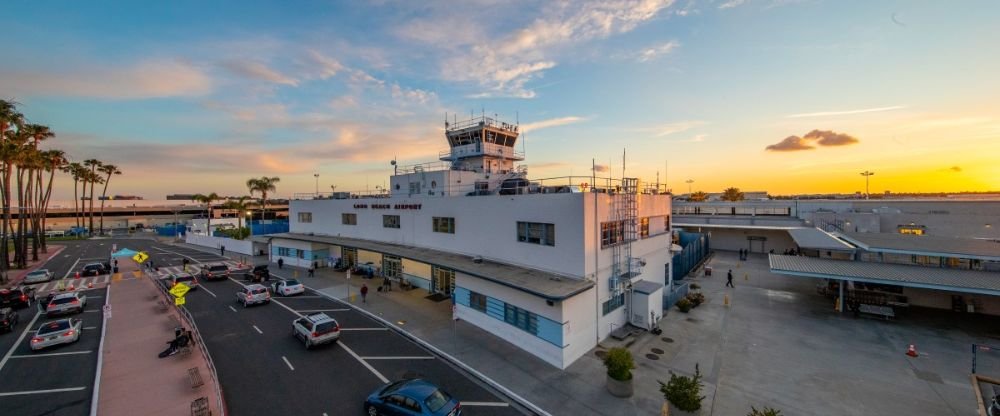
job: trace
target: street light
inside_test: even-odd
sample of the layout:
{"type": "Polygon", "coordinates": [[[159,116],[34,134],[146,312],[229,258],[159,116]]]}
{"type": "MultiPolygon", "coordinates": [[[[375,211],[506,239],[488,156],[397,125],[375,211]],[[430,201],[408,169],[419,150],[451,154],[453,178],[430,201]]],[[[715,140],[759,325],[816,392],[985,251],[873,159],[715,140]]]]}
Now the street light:
{"type": "Polygon", "coordinates": [[[318,181],[319,175],[318,173],[314,173],[315,183],[315,193],[318,197],[318,181]]]}
{"type": "Polygon", "coordinates": [[[875,174],[874,172],[866,171],[859,173],[866,178],[866,189],[865,198],[866,200],[870,199],[869,186],[869,178],[875,174]]]}
{"type": "MultiPolygon", "coordinates": [[[[247,223],[248,230],[249,232],[249,236],[251,240],[251,248],[252,246],[252,211],[247,209],[246,214],[248,218],[247,223]]],[[[252,252],[251,255],[253,255],[252,252]]]]}
{"type": "Polygon", "coordinates": [[[694,181],[693,179],[689,179],[685,181],[689,186],[689,197],[692,192],[691,185],[694,181]]]}

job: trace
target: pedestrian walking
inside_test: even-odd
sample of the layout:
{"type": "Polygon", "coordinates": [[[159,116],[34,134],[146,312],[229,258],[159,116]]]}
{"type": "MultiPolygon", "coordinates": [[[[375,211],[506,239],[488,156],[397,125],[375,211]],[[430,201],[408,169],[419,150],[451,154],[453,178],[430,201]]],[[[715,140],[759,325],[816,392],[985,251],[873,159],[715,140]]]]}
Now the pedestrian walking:
{"type": "Polygon", "coordinates": [[[284,262],[283,258],[279,258],[277,262],[279,269],[282,269],[284,262]]]}
{"type": "Polygon", "coordinates": [[[361,295],[363,304],[364,303],[366,303],[366,297],[368,292],[368,288],[366,284],[363,283],[363,284],[360,290],[361,295]]]}
{"type": "Polygon", "coordinates": [[[311,267],[308,270],[308,277],[314,277],[315,268],[311,267]]]}
{"type": "Polygon", "coordinates": [[[730,287],[734,288],[735,287],[733,283],[733,277],[732,270],[730,269],[727,275],[727,280],[726,287],[730,287]]]}
{"type": "Polygon", "coordinates": [[[220,248],[220,254],[223,258],[225,255],[225,250],[226,250],[224,245],[221,245],[220,248]]]}

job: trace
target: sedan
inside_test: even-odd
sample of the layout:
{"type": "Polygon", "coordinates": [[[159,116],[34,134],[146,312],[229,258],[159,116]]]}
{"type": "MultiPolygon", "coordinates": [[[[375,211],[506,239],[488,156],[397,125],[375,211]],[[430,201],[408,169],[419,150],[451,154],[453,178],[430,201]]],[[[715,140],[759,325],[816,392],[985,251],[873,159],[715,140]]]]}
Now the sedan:
{"type": "Polygon", "coordinates": [[[2,308],[0,311],[0,330],[8,332],[12,332],[19,320],[19,315],[11,308],[2,308]]]}
{"type": "Polygon", "coordinates": [[[73,343],[79,340],[80,335],[82,328],[82,320],[68,318],[49,322],[42,324],[38,329],[35,336],[31,339],[30,348],[35,351],[56,345],[73,343]]]}
{"type": "Polygon", "coordinates": [[[46,269],[38,269],[27,274],[23,281],[23,284],[34,284],[46,282],[53,280],[53,273],[46,269]]]}
{"type": "Polygon", "coordinates": [[[301,283],[293,279],[276,282],[272,284],[272,288],[275,293],[282,296],[290,296],[305,293],[305,288],[301,283]]]}
{"type": "Polygon", "coordinates": [[[422,379],[411,379],[398,381],[387,385],[370,394],[364,403],[367,416],[394,415],[460,416],[461,412],[460,403],[435,385],[422,379]]]}
{"type": "Polygon", "coordinates": [[[79,292],[73,292],[71,293],[64,293],[56,295],[48,304],[46,308],[46,314],[49,316],[66,313],[79,313],[83,311],[87,303],[87,298],[79,292]]]}

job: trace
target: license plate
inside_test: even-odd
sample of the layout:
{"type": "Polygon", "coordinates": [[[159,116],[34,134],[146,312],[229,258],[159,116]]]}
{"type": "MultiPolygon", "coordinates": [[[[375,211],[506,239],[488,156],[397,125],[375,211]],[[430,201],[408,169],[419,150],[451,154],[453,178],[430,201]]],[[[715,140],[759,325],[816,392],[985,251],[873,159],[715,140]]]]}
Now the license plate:
{"type": "Polygon", "coordinates": [[[46,339],[48,340],[54,340],[58,338],[57,336],[51,336],[46,339]]]}

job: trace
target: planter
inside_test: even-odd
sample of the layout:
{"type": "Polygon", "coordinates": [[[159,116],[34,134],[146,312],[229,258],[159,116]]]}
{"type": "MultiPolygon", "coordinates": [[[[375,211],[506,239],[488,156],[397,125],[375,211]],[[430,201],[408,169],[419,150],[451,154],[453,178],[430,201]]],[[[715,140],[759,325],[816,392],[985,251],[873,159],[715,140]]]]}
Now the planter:
{"type": "Polygon", "coordinates": [[[607,375],[607,390],[614,396],[623,398],[632,397],[634,392],[633,387],[633,379],[622,381],[614,379],[607,375]]]}

